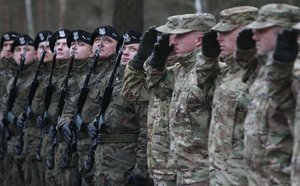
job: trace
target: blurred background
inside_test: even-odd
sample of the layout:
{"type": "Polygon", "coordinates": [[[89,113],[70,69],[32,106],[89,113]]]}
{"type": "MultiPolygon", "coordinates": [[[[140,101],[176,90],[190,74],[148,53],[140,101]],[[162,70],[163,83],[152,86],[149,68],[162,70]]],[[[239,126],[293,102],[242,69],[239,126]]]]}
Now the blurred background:
{"type": "Polygon", "coordinates": [[[129,29],[134,29],[139,31],[143,31],[153,25],[160,25],[165,23],[167,17],[172,15],[188,13],[192,13],[209,12],[218,18],[219,11],[228,8],[236,6],[249,5],[260,7],[265,4],[272,3],[283,3],[300,6],[300,1],[298,0],[213,0],[125,0],[0,0],[0,34],[12,30],[21,33],[26,33],[35,38],[36,33],[43,30],[49,30],[54,32],[60,28],[77,29],[81,29],[92,32],[97,27],[105,25],[114,25],[121,34],[129,29]]]}

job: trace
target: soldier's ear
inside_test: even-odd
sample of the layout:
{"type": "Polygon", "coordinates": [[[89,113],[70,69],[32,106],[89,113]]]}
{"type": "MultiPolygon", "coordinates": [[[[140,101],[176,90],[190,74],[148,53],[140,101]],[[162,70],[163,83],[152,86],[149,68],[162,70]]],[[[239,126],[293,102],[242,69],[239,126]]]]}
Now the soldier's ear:
{"type": "Polygon", "coordinates": [[[91,48],[89,56],[89,58],[93,58],[94,54],[93,56],[93,52],[92,48],[91,48]]]}

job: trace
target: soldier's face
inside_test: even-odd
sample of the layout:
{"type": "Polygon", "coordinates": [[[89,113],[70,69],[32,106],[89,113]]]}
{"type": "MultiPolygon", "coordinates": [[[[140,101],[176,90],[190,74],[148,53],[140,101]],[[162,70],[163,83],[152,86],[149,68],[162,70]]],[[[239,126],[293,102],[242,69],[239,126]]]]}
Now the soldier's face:
{"type": "Polygon", "coordinates": [[[274,50],[276,45],[277,34],[283,29],[279,27],[268,27],[270,28],[258,29],[253,29],[253,34],[254,32],[253,38],[256,42],[257,55],[264,55],[274,50]]]}
{"type": "Polygon", "coordinates": [[[55,46],[57,53],[56,59],[59,60],[69,60],[70,58],[70,50],[68,46],[67,45],[66,39],[64,38],[62,39],[60,39],[56,41],[55,46]]]}
{"type": "Polygon", "coordinates": [[[3,43],[3,47],[1,51],[1,58],[6,58],[8,59],[13,57],[13,53],[10,51],[13,41],[13,40],[11,41],[4,41],[3,43]]]}
{"type": "Polygon", "coordinates": [[[132,44],[124,45],[123,50],[123,55],[122,55],[120,64],[123,65],[129,64],[128,63],[129,61],[133,59],[134,56],[137,52],[139,45],[140,44],[135,43],[137,44],[132,44]]]}
{"type": "Polygon", "coordinates": [[[24,64],[29,64],[33,62],[36,58],[36,51],[34,47],[32,46],[28,46],[24,45],[26,46],[16,46],[14,50],[13,57],[13,59],[17,62],[15,63],[20,64],[20,60],[22,55],[23,55],[25,50],[26,50],[26,56],[25,56],[26,58],[24,64]]]}
{"type": "Polygon", "coordinates": [[[74,51],[75,56],[74,59],[77,60],[82,60],[87,59],[91,57],[92,57],[92,46],[84,42],[78,41],[76,42],[71,42],[70,52],[74,51]]]}
{"type": "Polygon", "coordinates": [[[37,59],[40,60],[41,60],[41,58],[43,51],[47,52],[45,53],[44,62],[43,60],[44,63],[51,62],[53,58],[53,54],[51,50],[50,51],[49,42],[47,41],[43,41],[45,42],[40,42],[37,49],[37,59]]]}
{"type": "Polygon", "coordinates": [[[116,54],[116,49],[117,41],[109,37],[105,36],[101,37],[96,37],[93,44],[93,55],[98,47],[99,49],[100,47],[100,59],[103,60],[107,59],[112,56],[116,54]],[[101,48],[100,46],[101,44],[101,48]]]}
{"type": "Polygon", "coordinates": [[[199,32],[188,32],[190,33],[178,34],[174,34],[170,35],[169,41],[170,45],[173,45],[174,49],[174,54],[177,55],[182,55],[187,53],[192,52],[197,49],[201,47],[202,41],[203,33],[199,32]]]}
{"type": "Polygon", "coordinates": [[[220,45],[221,53],[220,52],[220,57],[225,58],[233,54],[236,48],[236,42],[238,34],[241,31],[242,27],[239,27],[235,29],[227,32],[218,32],[218,34],[217,39],[220,45]]]}

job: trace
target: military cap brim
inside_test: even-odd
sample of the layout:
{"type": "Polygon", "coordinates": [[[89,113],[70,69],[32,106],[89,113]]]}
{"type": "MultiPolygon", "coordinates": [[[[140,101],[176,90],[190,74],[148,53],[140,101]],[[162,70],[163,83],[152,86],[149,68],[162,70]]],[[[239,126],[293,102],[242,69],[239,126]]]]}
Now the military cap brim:
{"type": "Polygon", "coordinates": [[[156,28],[155,29],[160,32],[168,34],[182,34],[187,33],[193,31],[192,29],[181,29],[179,28],[175,29],[171,29],[165,25],[161,25],[163,26],[160,26],[156,28]]]}
{"type": "Polygon", "coordinates": [[[298,23],[292,27],[294,28],[292,29],[300,30],[300,22],[298,23]]]}
{"type": "Polygon", "coordinates": [[[227,23],[218,23],[213,27],[211,29],[216,31],[219,32],[228,32],[233,30],[239,26],[240,25],[234,25],[227,23]]]}
{"type": "Polygon", "coordinates": [[[247,28],[254,29],[263,29],[271,27],[276,25],[275,24],[270,22],[263,22],[255,21],[247,25],[247,28]]]}

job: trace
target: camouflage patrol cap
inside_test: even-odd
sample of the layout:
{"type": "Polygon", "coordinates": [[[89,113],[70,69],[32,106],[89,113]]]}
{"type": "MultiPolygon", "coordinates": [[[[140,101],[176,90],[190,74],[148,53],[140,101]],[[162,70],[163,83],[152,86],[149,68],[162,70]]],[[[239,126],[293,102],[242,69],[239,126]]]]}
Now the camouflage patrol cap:
{"type": "Polygon", "coordinates": [[[35,38],[34,43],[34,44],[36,51],[40,42],[49,41],[49,40],[53,34],[51,31],[45,30],[46,31],[42,31],[38,32],[35,38]]]}
{"type": "Polygon", "coordinates": [[[70,49],[71,45],[71,43],[75,41],[80,41],[86,43],[90,45],[92,45],[91,40],[91,33],[88,32],[83,30],[74,30],[68,35],[67,40],[67,45],[70,49]]]}
{"type": "Polygon", "coordinates": [[[30,46],[34,46],[34,41],[31,37],[26,34],[22,35],[21,35],[16,38],[13,43],[11,47],[11,52],[14,52],[15,47],[19,46],[23,46],[27,45],[30,46]]]}
{"type": "Polygon", "coordinates": [[[219,32],[228,32],[242,25],[246,25],[254,21],[256,17],[258,9],[256,7],[248,6],[238,6],[240,7],[235,7],[223,10],[220,13],[220,21],[211,29],[219,32]]]}
{"type": "Polygon", "coordinates": [[[180,34],[187,33],[193,31],[207,32],[208,30],[216,24],[216,20],[214,16],[208,13],[203,13],[199,14],[190,14],[176,15],[168,17],[167,20],[166,24],[163,25],[156,28],[156,30],[163,33],[174,34],[180,34]]]}
{"type": "Polygon", "coordinates": [[[300,22],[298,23],[292,27],[295,28],[293,29],[300,30],[300,22]]]}
{"type": "Polygon", "coordinates": [[[49,41],[49,46],[52,52],[54,52],[54,49],[56,41],[60,39],[66,39],[68,35],[69,35],[71,31],[67,29],[61,29],[57,30],[56,32],[54,32],[49,41]]]}
{"type": "Polygon", "coordinates": [[[2,44],[6,41],[12,41],[17,38],[20,34],[14,31],[9,31],[5,33],[1,36],[0,47],[1,50],[3,46],[4,45],[2,44]]]}
{"type": "Polygon", "coordinates": [[[300,8],[298,7],[286,4],[268,4],[263,6],[259,9],[258,14],[256,20],[248,25],[247,27],[253,29],[261,29],[270,27],[275,26],[287,27],[291,27],[295,24],[300,21],[300,8]]]}

